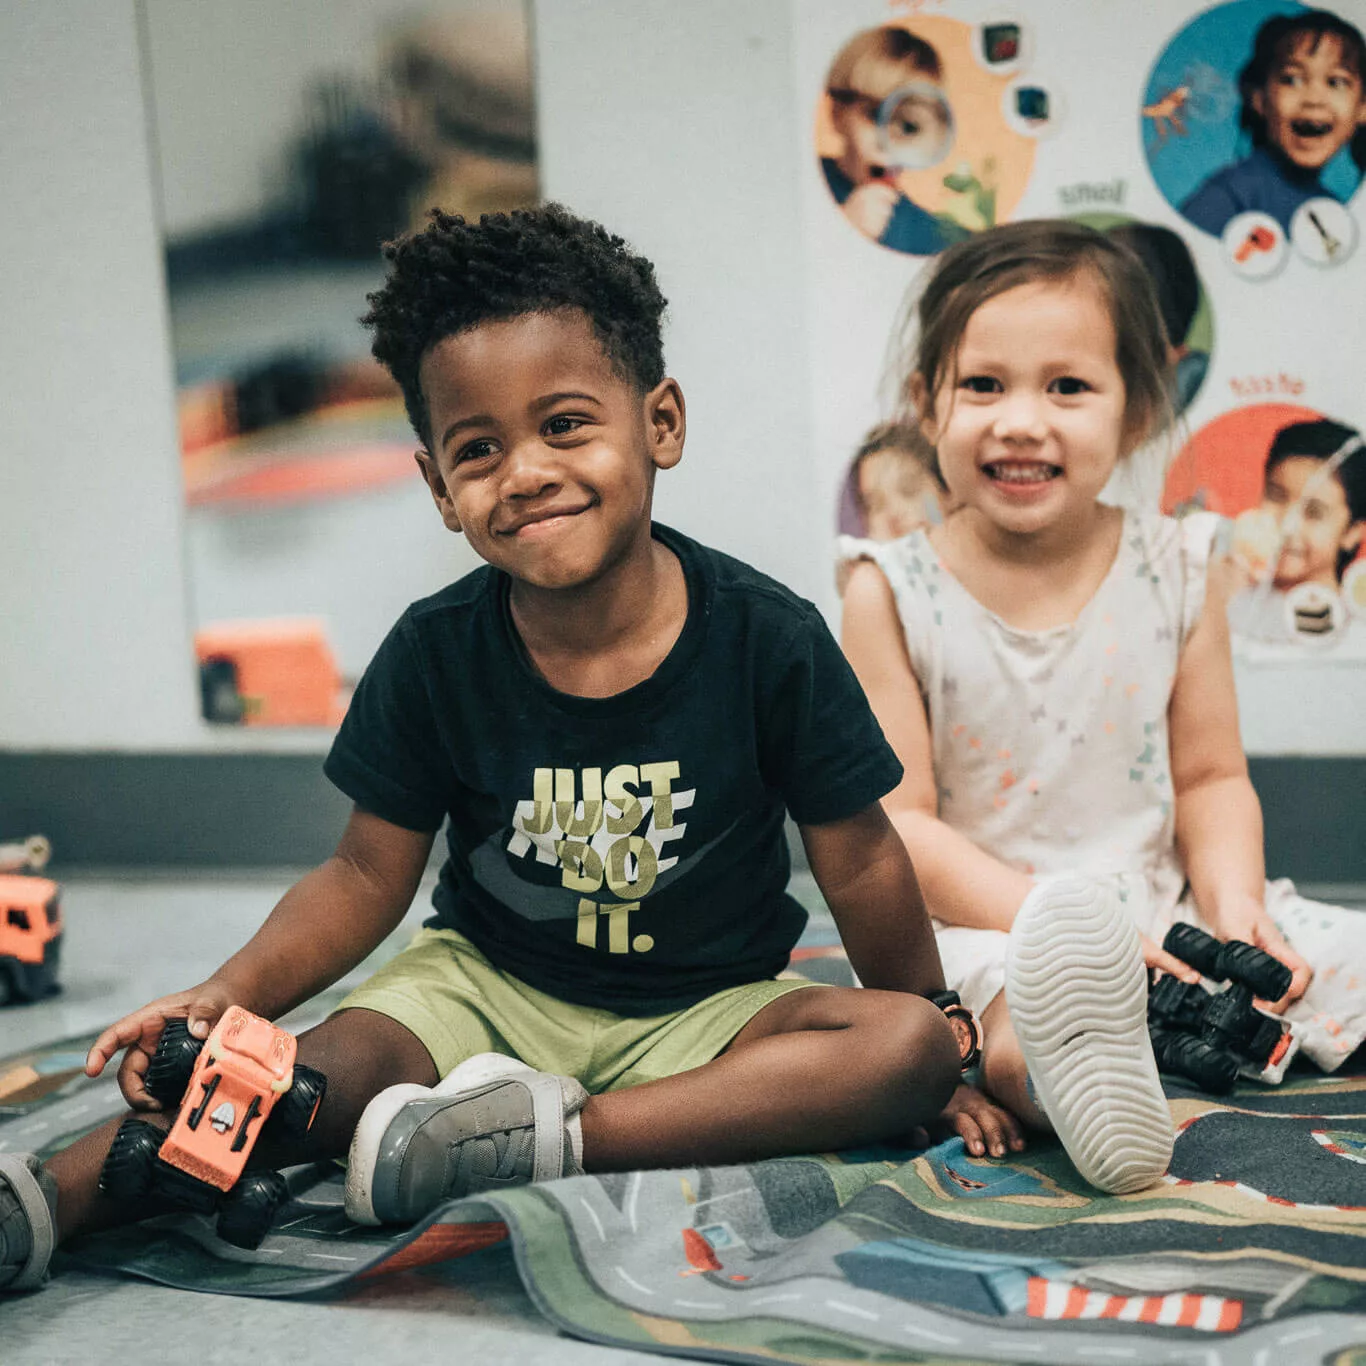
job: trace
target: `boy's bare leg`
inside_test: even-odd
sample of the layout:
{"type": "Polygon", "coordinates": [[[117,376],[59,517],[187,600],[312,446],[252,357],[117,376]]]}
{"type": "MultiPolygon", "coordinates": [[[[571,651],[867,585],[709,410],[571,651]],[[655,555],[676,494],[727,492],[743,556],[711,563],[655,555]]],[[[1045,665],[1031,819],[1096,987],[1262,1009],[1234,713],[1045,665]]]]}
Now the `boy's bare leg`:
{"type": "Polygon", "coordinates": [[[960,1078],[957,1043],[941,1012],[925,999],[902,992],[815,987],[783,995],[759,1012],[716,1060],[676,1076],[590,1097],[581,1112],[585,1169],[595,1171],[741,1162],[772,1156],[856,1146],[891,1139],[932,1121],[943,1109],[960,1078]]]}
{"type": "Polygon", "coordinates": [[[1043,1132],[1052,1132],[1052,1126],[1029,1092],[1026,1063],[1007,1010],[1005,993],[1001,990],[982,1013],[984,1041],[981,1069],[981,1090],[1009,1110],[1028,1126],[1043,1132]]]}
{"type": "MultiPolygon", "coordinates": [[[[361,1113],[374,1094],[401,1081],[433,1086],[439,1078],[427,1050],[408,1029],[390,1018],[369,1010],[346,1010],[299,1036],[298,1061],[323,1072],[327,1079],[327,1091],[306,1140],[281,1146],[263,1140],[252,1156],[255,1164],[277,1167],[344,1156],[361,1113]]],[[[98,1187],[102,1166],[125,1115],[114,1119],[50,1158],[45,1165],[58,1183],[57,1230],[59,1240],[132,1220],[138,1211],[106,1197],[98,1187]]],[[[168,1129],[174,1117],[169,1113],[132,1111],[135,1117],[168,1129]]]]}

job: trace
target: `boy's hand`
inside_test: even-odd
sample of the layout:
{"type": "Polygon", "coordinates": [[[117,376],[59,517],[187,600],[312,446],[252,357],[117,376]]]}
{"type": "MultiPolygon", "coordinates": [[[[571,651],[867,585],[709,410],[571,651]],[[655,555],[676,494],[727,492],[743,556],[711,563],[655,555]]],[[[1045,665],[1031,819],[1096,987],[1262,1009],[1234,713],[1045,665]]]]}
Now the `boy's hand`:
{"type": "Polygon", "coordinates": [[[118,1082],[125,1099],[134,1109],[157,1112],[165,1108],[145,1090],[145,1076],[166,1021],[176,1018],[186,1018],[190,1034],[203,1040],[224,1012],[236,1002],[236,996],[224,982],[210,979],[194,988],[162,997],[125,1016],[101,1033],[86,1056],[85,1072],[92,1078],[100,1075],[111,1058],[121,1049],[127,1049],[118,1072],[118,1082]]]}
{"type": "Polygon", "coordinates": [[[1007,1151],[1018,1152],[1026,1147],[1023,1130],[1017,1118],[1009,1111],[994,1102],[972,1085],[960,1083],[938,1120],[939,1126],[961,1137],[968,1152],[975,1156],[1005,1157],[1007,1151]]]}
{"type": "Polygon", "coordinates": [[[1220,902],[1217,913],[1207,917],[1219,938],[1241,940],[1265,951],[1290,968],[1292,975],[1291,985],[1284,996],[1275,1002],[1256,1001],[1259,1007],[1280,1015],[1291,1004],[1302,997],[1312,978],[1312,970],[1306,961],[1287,944],[1259,897],[1239,894],[1220,902]]]}

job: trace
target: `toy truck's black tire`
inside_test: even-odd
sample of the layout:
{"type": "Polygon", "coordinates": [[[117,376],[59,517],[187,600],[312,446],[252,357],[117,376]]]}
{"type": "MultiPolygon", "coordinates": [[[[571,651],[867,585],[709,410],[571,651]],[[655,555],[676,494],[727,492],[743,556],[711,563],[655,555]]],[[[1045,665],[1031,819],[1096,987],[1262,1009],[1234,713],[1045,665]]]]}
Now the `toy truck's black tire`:
{"type": "Polygon", "coordinates": [[[298,1141],[305,1137],[310,1128],[318,1106],[326,1090],[326,1076],[316,1069],[300,1064],[295,1066],[292,1088],[278,1099],[269,1120],[270,1134],[275,1140],[298,1141]]]}
{"type": "Polygon", "coordinates": [[[269,1230],[278,1211],[289,1198],[288,1186],[280,1173],[268,1170],[246,1172],[224,1199],[220,1209],[217,1225],[218,1236],[228,1243],[248,1250],[256,1248],[269,1230]]]}
{"type": "Polygon", "coordinates": [[[154,1056],[149,1064],[145,1079],[146,1090],[156,1099],[166,1105],[174,1105],[182,1100],[204,1042],[190,1034],[187,1021],[179,1017],[166,1021],[154,1056]]]}
{"type": "Polygon", "coordinates": [[[1155,1059],[1160,1071],[1188,1079],[1207,1092],[1221,1095],[1229,1093],[1235,1085],[1238,1072],[1237,1061],[1231,1053],[1213,1048],[1209,1043],[1190,1034],[1152,1027],[1150,1033],[1155,1059]]]}
{"type": "Polygon", "coordinates": [[[144,1199],[151,1193],[159,1150],[166,1135],[152,1124],[129,1117],[120,1126],[103,1165],[99,1181],[99,1188],[111,1198],[120,1201],[135,1201],[144,1199]]]}

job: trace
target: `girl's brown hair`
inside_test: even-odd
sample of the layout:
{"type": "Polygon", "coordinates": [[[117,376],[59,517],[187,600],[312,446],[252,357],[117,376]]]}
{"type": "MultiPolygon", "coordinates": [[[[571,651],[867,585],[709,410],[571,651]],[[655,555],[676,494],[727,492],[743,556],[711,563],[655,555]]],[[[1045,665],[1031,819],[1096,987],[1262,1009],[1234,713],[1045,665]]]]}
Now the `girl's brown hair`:
{"type": "Polygon", "coordinates": [[[914,414],[910,385],[918,376],[930,403],[944,384],[952,381],[956,356],[971,315],[992,298],[1026,284],[1091,280],[1098,286],[1108,307],[1116,335],[1116,363],[1125,385],[1125,432],[1134,446],[1168,431],[1174,422],[1168,340],[1156,293],[1143,264],[1131,250],[1093,228],[1069,220],[1041,219],[1012,223],[987,230],[949,248],[938,259],[919,294],[912,290],[894,339],[898,408],[906,417],[914,414]]]}

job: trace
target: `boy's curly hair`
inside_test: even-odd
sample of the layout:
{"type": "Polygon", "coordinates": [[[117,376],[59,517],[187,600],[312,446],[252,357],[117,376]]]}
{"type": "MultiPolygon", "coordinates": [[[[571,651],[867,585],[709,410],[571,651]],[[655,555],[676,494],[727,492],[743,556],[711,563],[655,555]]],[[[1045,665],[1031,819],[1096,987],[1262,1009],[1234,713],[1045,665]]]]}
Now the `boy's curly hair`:
{"type": "Polygon", "coordinates": [[[623,239],[553,203],[538,208],[483,215],[477,224],[433,208],[428,226],[385,245],[383,253],[390,264],[385,285],[367,297],[371,308],[360,320],[373,331],[372,352],[400,384],[413,429],[430,450],[430,420],[418,377],[422,359],[433,344],[483,323],[566,309],[579,310],[587,316],[615,372],[645,393],[665,377],[660,323],[666,305],[650,262],[630,251],[623,239]]]}

